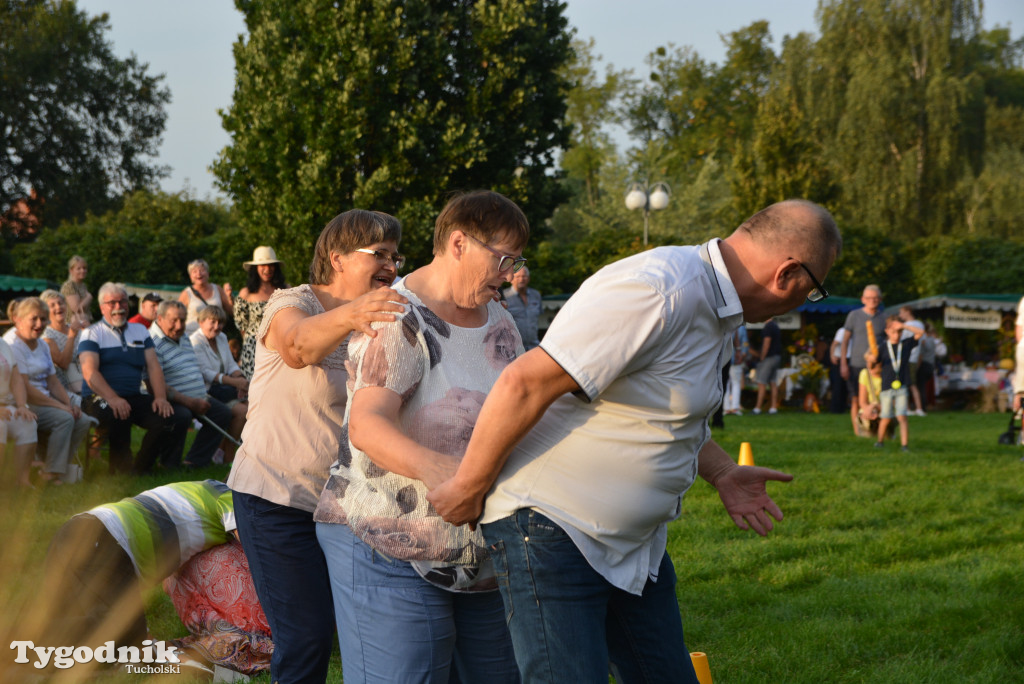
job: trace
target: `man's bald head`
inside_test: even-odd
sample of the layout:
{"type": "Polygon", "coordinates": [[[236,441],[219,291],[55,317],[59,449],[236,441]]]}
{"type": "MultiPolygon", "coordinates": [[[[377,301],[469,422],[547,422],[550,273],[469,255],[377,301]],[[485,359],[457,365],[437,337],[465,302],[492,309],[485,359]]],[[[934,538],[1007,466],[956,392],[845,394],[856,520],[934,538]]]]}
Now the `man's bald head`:
{"type": "Polygon", "coordinates": [[[810,201],[799,199],[791,199],[774,204],[756,213],[737,228],[737,232],[745,232],[752,242],[770,251],[784,251],[805,262],[819,266],[830,267],[841,251],[842,239],[834,219],[826,209],[810,201]]]}
{"type": "Polygon", "coordinates": [[[788,200],[770,206],[749,218],[720,244],[730,277],[742,303],[746,320],[758,321],[787,312],[800,305],[817,284],[813,278],[822,283],[841,249],[842,240],[834,219],[823,207],[805,200],[788,200]]]}

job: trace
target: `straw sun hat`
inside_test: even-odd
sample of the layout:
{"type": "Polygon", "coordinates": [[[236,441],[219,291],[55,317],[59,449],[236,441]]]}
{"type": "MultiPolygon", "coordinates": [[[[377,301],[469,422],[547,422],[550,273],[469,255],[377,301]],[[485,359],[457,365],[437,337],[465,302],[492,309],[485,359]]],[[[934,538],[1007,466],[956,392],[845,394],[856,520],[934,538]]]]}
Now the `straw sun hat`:
{"type": "Polygon", "coordinates": [[[252,266],[264,265],[281,262],[277,257],[275,250],[271,247],[267,246],[258,246],[254,251],[252,260],[243,263],[243,266],[247,269],[252,266]]]}

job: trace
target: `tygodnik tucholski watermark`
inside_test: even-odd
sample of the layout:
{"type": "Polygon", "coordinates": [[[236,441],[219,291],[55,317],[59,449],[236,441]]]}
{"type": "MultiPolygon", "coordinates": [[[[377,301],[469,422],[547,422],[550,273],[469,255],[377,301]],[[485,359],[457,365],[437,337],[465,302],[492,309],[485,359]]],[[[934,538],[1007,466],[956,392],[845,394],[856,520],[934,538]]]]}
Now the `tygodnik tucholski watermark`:
{"type": "Polygon", "coordinates": [[[142,647],[134,646],[115,646],[114,641],[108,641],[95,649],[88,646],[37,646],[31,641],[11,641],[10,649],[16,650],[15,663],[26,664],[31,662],[35,668],[42,669],[51,664],[58,669],[66,669],[78,664],[94,662],[109,664],[123,664],[126,672],[148,674],[180,673],[180,660],[175,646],[167,646],[164,641],[146,640],[142,641],[142,647]]]}

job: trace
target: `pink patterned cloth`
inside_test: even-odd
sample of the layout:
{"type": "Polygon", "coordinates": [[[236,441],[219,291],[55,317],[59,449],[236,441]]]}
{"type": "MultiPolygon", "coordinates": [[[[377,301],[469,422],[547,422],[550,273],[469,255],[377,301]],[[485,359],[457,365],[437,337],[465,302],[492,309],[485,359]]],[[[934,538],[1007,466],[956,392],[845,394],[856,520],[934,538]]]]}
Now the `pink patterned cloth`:
{"type": "Polygon", "coordinates": [[[227,543],[213,547],[195,556],[164,581],[163,588],[170,597],[181,620],[190,632],[190,636],[170,642],[175,646],[192,651],[207,661],[249,675],[269,670],[273,647],[269,625],[257,597],[247,560],[240,544],[233,539],[227,543]]]}

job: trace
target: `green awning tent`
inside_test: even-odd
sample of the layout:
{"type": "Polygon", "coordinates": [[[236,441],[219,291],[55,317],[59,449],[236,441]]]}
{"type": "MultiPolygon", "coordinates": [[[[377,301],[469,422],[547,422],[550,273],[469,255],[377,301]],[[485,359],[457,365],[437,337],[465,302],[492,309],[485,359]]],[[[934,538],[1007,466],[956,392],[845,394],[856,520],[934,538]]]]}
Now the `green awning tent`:
{"type": "Polygon", "coordinates": [[[52,288],[57,289],[59,285],[46,279],[28,278],[10,275],[4,275],[0,274],[0,298],[8,299],[14,297],[37,295],[47,288],[52,288]]]}

